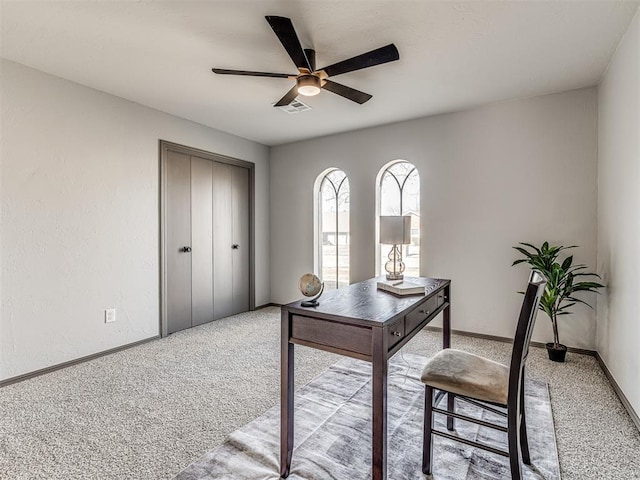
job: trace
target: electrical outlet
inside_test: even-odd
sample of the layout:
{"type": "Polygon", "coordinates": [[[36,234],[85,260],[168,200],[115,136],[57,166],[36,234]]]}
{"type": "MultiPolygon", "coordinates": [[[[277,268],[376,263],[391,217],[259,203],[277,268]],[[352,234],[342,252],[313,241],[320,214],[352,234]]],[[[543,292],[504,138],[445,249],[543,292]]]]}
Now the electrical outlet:
{"type": "Polygon", "coordinates": [[[116,320],[116,310],[117,309],[114,308],[110,309],[106,309],[105,312],[105,323],[109,323],[117,321],[116,320]]]}

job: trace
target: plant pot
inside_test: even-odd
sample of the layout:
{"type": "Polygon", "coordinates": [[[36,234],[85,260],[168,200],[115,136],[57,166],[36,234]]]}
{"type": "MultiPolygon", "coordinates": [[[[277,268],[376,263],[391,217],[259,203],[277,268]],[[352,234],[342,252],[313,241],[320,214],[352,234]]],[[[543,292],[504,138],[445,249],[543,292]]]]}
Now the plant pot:
{"type": "Polygon", "coordinates": [[[567,351],[567,347],[562,344],[558,344],[557,348],[554,347],[554,343],[546,343],[546,347],[548,354],[550,360],[556,362],[565,362],[565,359],[567,351]]]}

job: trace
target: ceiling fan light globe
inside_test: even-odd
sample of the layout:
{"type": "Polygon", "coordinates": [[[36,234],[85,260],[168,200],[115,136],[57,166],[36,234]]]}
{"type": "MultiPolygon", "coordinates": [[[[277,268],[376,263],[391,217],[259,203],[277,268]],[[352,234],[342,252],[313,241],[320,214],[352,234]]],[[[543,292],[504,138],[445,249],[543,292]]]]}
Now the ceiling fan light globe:
{"type": "Polygon", "coordinates": [[[311,75],[304,75],[297,78],[297,90],[299,94],[306,96],[312,96],[316,95],[320,93],[320,80],[318,77],[311,75]]]}
{"type": "Polygon", "coordinates": [[[314,96],[320,93],[320,88],[313,86],[305,86],[301,87],[298,87],[298,93],[305,96],[314,96]]]}

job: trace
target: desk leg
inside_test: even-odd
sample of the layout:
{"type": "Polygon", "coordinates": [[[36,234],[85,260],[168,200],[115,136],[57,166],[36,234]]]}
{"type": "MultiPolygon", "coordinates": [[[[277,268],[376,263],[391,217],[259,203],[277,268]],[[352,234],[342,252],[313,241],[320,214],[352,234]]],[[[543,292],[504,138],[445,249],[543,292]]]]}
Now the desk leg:
{"type": "Polygon", "coordinates": [[[386,330],[382,328],[372,328],[372,343],[373,351],[372,374],[372,423],[373,427],[372,434],[372,480],[385,480],[387,477],[387,375],[388,371],[387,356],[387,339],[386,330]]]}
{"type": "Polygon", "coordinates": [[[285,478],[289,475],[293,448],[294,426],[294,345],[289,342],[290,336],[290,313],[282,310],[281,317],[281,428],[280,469],[280,476],[285,478]]]}

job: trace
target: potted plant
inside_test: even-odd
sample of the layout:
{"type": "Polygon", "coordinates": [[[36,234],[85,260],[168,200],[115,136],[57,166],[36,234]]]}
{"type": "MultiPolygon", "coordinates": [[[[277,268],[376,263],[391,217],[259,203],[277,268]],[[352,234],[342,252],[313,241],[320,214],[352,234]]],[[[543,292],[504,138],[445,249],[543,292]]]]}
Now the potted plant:
{"type": "Polygon", "coordinates": [[[604,286],[598,282],[586,280],[577,281],[585,277],[594,277],[601,278],[596,274],[583,271],[588,267],[581,264],[573,265],[573,255],[568,256],[560,263],[558,256],[565,250],[576,248],[576,246],[554,246],[545,241],[539,248],[531,244],[522,242],[513,248],[525,256],[513,262],[512,266],[522,263],[527,263],[545,277],[547,284],[540,301],[539,308],[545,312],[552,322],[554,342],[545,344],[551,361],[564,362],[567,348],[559,342],[557,321],[559,316],[571,314],[570,308],[579,303],[592,307],[586,302],[574,296],[577,292],[595,292],[604,286]]]}

